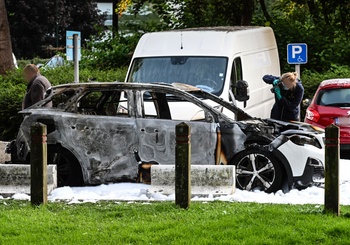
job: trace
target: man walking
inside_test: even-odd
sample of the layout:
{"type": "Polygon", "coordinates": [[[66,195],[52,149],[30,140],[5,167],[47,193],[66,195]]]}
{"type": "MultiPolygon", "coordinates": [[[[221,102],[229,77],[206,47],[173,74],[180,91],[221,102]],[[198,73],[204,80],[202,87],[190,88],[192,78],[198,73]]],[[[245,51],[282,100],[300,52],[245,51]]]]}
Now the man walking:
{"type": "MultiPolygon", "coordinates": [[[[27,90],[22,104],[22,109],[25,109],[40,101],[44,99],[45,92],[51,87],[51,85],[47,78],[43,76],[39,73],[39,70],[36,65],[32,64],[26,65],[23,71],[23,75],[25,80],[28,84],[27,86],[27,90]]],[[[52,107],[52,102],[47,103],[44,107],[52,107]]]]}

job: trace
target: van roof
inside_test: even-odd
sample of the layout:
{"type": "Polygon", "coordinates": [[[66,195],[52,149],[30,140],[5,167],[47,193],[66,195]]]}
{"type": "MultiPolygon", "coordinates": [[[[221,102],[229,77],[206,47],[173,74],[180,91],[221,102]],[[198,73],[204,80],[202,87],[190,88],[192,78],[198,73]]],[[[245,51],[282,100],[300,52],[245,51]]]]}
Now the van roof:
{"type": "Polygon", "coordinates": [[[212,27],[201,27],[193,28],[179,29],[164,31],[165,32],[177,32],[194,31],[208,31],[227,32],[233,32],[247,30],[256,29],[261,27],[257,26],[214,26],[212,27]]]}
{"type": "Polygon", "coordinates": [[[206,27],[183,29],[167,31],[147,33],[142,36],[134,52],[134,58],[143,57],[185,56],[204,56],[227,57],[232,57],[237,54],[246,52],[253,53],[257,51],[277,50],[276,40],[273,31],[270,27],[232,26],[225,27],[206,27]]]}

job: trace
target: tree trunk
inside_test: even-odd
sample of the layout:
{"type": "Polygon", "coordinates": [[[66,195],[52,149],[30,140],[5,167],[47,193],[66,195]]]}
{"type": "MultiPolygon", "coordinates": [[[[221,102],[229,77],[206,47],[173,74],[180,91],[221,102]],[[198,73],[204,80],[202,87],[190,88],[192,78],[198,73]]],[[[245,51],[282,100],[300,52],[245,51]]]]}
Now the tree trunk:
{"type": "Polygon", "coordinates": [[[243,0],[243,8],[242,12],[241,25],[243,26],[247,26],[251,25],[253,14],[254,8],[254,4],[253,0],[243,0]]]}
{"type": "Polygon", "coordinates": [[[328,13],[328,9],[326,3],[327,5],[326,1],[322,0],[324,1],[321,1],[322,10],[324,18],[324,20],[327,26],[331,25],[330,24],[330,22],[328,13]]]}
{"type": "Polygon", "coordinates": [[[10,33],[9,23],[8,21],[6,8],[5,4],[5,0],[0,0],[0,74],[4,74],[9,70],[14,69],[14,65],[12,55],[12,49],[10,33]]]}
{"type": "Polygon", "coordinates": [[[259,0],[259,1],[261,8],[261,9],[266,20],[270,22],[270,24],[272,24],[273,26],[274,23],[271,17],[268,12],[266,7],[265,0],[259,0]]]}
{"type": "Polygon", "coordinates": [[[117,12],[116,11],[119,1],[120,0],[113,0],[112,15],[112,22],[113,34],[116,33],[118,33],[118,19],[119,17],[117,12]]]}
{"type": "Polygon", "coordinates": [[[310,13],[313,21],[316,27],[317,26],[324,26],[324,25],[321,21],[318,5],[314,0],[308,0],[307,3],[309,10],[310,13]]]}

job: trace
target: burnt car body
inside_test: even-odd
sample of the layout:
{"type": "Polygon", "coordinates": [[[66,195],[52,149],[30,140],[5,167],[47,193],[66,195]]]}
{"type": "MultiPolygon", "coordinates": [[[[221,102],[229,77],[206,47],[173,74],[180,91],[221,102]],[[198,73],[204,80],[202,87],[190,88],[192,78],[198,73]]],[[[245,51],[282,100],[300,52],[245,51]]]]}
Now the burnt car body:
{"type": "Polygon", "coordinates": [[[9,146],[12,162],[28,164],[30,152],[30,128],[33,123],[40,122],[47,125],[48,163],[57,164],[59,185],[77,186],[86,184],[93,185],[114,182],[137,181],[140,163],[163,164],[175,164],[175,126],[183,121],[191,125],[192,164],[236,164],[237,187],[248,190],[257,189],[272,192],[282,188],[287,190],[297,183],[301,186],[307,186],[313,182],[313,176],[318,173],[322,175],[324,156],[323,132],[307,124],[283,122],[274,120],[253,118],[234,105],[216,96],[189,85],[179,84],[168,85],[160,84],[105,83],[87,83],[83,84],[71,84],[56,86],[47,91],[46,98],[31,107],[20,112],[25,115],[16,140],[9,146]],[[181,107],[182,102],[190,103],[198,109],[193,112],[193,116],[187,120],[172,117],[172,107],[181,107]],[[50,109],[43,106],[52,101],[54,106],[50,109]],[[230,119],[230,113],[235,115],[236,120],[230,119]]]}

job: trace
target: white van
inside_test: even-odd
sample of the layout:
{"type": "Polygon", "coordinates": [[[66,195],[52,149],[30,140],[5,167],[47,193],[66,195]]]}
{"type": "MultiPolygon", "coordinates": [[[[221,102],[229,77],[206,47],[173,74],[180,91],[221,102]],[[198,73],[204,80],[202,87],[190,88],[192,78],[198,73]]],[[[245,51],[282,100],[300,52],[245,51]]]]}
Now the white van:
{"type": "MultiPolygon", "coordinates": [[[[264,83],[262,77],[266,74],[280,75],[280,67],[277,47],[275,37],[272,29],[268,27],[250,27],[235,26],[231,27],[210,27],[147,33],[141,37],[135,50],[126,78],[126,82],[149,83],[185,83],[215,94],[229,101],[234,101],[238,106],[253,116],[263,118],[268,118],[274,101],[274,97],[270,90],[271,86],[264,83]],[[250,94],[245,96],[246,83],[242,80],[247,81],[250,94]]],[[[178,108],[177,119],[192,119],[194,111],[180,103],[174,103],[178,108]]]]}

